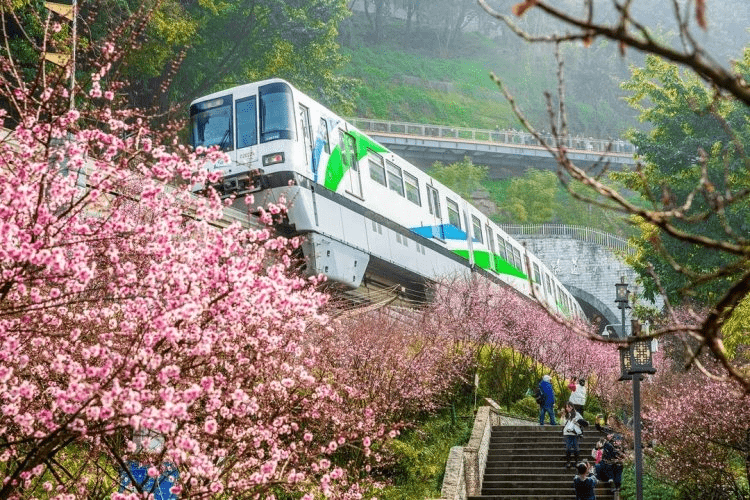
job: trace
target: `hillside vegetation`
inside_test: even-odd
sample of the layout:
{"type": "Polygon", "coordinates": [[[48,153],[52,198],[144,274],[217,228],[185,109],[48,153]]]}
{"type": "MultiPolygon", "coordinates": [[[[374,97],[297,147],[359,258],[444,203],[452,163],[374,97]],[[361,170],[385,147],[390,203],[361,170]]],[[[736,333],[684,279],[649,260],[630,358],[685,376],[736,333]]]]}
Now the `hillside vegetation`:
{"type": "MultiPolygon", "coordinates": [[[[511,34],[492,38],[478,32],[461,33],[448,51],[435,42],[438,35],[428,25],[407,34],[400,19],[389,19],[385,30],[387,34],[382,41],[374,41],[368,34],[368,27],[362,15],[355,13],[348,23],[340,39],[342,51],[350,60],[344,71],[345,75],[360,79],[353,115],[371,118],[483,128],[522,128],[508,103],[489,75],[493,71],[502,81],[537,128],[549,130],[544,92],[557,93],[557,68],[552,51],[522,44],[511,34]]],[[[588,49],[569,47],[564,55],[566,62],[565,91],[570,133],[604,137],[620,138],[626,129],[637,125],[634,111],[623,102],[624,90],[610,96],[612,85],[600,85],[601,79],[621,81],[627,79],[629,74],[626,63],[618,59],[604,43],[588,49]]]]}

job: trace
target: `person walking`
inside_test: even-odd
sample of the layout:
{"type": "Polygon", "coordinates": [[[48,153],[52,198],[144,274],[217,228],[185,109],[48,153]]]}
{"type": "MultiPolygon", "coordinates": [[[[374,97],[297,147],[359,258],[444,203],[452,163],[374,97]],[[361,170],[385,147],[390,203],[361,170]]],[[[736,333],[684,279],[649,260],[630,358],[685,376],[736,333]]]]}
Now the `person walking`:
{"type": "Polygon", "coordinates": [[[575,409],[571,403],[567,402],[565,406],[563,428],[563,435],[565,439],[566,451],[566,467],[570,468],[579,461],[579,438],[582,433],[581,423],[582,417],[575,409]],[[574,456],[574,462],[570,460],[574,456]]]}
{"type": "Polygon", "coordinates": [[[590,474],[591,470],[591,465],[585,461],[577,464],[577,474],[574,478],[573,483],[576,496],[576,500],[596,500],[595,491],[595,487],[598,481],[596,477],[590,474]]]}
{"type": "Polygon", "coordinates": [[[540,406],[539,424],[544,426],[545,417],[545,413],[549,414],[550,425],[556,425],[554,410],[555,398],[551,382],[551,377],[548,375],[544,375],[541,382],[539,384],[539,389],[543,397],[540,406]]]}
{"type": "Polygon", "coordinates": [[[585,386],[585,379],[581,378],[576,381],[573,379],[569,385],[572,391],[568,401],[573,404],[573,406],[577,412],[583,415],[585,405],[587,396],[587,390],[585,386]]]}

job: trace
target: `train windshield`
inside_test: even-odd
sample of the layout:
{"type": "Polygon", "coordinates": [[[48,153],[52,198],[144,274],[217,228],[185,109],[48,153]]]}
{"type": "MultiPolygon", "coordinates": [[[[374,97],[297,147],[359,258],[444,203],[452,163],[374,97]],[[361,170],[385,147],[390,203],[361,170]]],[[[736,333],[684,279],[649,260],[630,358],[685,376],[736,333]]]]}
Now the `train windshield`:
{"type": "Polygon", "coordinates": [[[191,144],[196,148],[200,146],[207,147],[218,146],[224,151],[229,151],[234,148],[232,119],[232,96],[230,95],[193,104],[190,109],[191,129],[191,144]]]}
{"type": "Polygon", "coordinates": [[[260,102],[260,140],[262,143],[281,139],[295,139],[295,134],[294,107],[291,89],[287,84],[278,82],[262,86],[259,90],[260,102]]]}

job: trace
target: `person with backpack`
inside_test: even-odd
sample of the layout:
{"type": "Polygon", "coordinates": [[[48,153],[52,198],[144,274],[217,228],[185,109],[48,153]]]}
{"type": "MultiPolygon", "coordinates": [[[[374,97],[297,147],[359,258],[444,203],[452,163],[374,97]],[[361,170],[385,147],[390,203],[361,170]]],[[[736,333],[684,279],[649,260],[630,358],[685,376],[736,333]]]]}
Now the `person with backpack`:
{"type": "Polygon", "coordinates": [[[564,411],[563,436],[565,437],[566,451],[566,467],[571,469],[579,460],[579,438],[583,432],[582,428],[585,421],[575,409],[572,403],[566,402],[564,411]],[[570,460],[574,457],[574,461],[570,460]]]}
{"type": "Polygon", "coordinates": [[[538,391],[541,396],[537,401],[540,406],[539,424],[544,426],[545,417],[545,413],[549,414],[550,421],[550,425],[556,425],[554,410],[555,398],[551,382],[551,377],[548,375],[544,375],[538,387],[538,391]]]}

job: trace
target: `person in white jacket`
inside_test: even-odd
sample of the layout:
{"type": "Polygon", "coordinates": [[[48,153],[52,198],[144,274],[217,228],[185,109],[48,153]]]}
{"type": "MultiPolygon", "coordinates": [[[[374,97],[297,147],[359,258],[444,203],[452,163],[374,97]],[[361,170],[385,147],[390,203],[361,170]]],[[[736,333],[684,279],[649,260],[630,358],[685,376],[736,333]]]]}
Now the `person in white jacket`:
{"type": "Polygon", "coordinates": [[[575,409],[571,403],[567,402],[565,406],[563,428],[563,435],[565,439],[566,449],[566,467],[570,468],[579,461],[579,437],[582,433],[581,424],[582,417],[575,409]],[[573,456],[575,461],[570,461],[573,456]]]}
{"type": "Polygon", "coordinates": [[[585,379],[581,378],[576,382],[572,380],[568,387],[572,390],[569,401],[573,406],[577,412],[583,415],[587,394],[587,390],[585,386],[585,379]]]}

